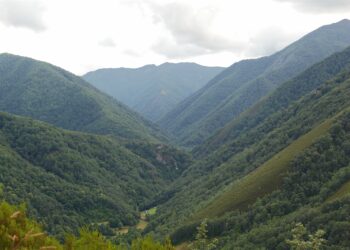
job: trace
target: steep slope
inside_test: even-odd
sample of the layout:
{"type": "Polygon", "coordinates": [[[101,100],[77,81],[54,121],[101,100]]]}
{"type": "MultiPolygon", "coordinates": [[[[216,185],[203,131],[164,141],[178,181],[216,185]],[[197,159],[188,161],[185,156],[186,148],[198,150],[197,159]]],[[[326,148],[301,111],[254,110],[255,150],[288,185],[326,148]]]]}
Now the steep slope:
{"type": "MultiPolygon", "coordinates": [[[[322,228],[326,233],[325,237],[327,241],[325,249],[346,249],[349,244],[349,231],[350,199],[348,185],[350,178],[350,156],[349,152],[350,134],[350,111],[349,106],[332,118],[327,120],[305,135],[314,137],[311,142],[306,140],[309,144],[306,149],[301,150],[295,158],[287,164],[283,163],[279,165],[269,166],[273,168],[262,176],[271,175],[268,179],[260,177],[244,189],[240,188],[246,181],[258,172],[260,168],[248,175],[241,181],[237,181],[230,188],[235,194],[225,198],[226,206],[231,199],[231,205],[238,206],[229,208],[224,216],[215,217],[223,212],[221,205],[225,205],[221,203],[213,204],[221,200],[214,199],[211,206],[205,208],[195,215],[197,219],[201,216],[212,218],[209,222],[209,236],[214,237],[220,237],[221,245],[218,249],[289,249],[285,240],[292,238],[291,231],[296,222],[302,222],[312,232],[322,228]],[[262,193],[279,181],[278,187],[263,196],[262,193]],[[237,201],[246,201],[255,195],[255,201],[250,201],[249,207],[237,201]],[[288,171],[282,171],[284,178],[280,176],[282,168],[288,168],[288,171]],[[231,211],[239,207],[240,211],[231,211]],[[260,198],[256,199],[259,194],[260,198]]],[[[181,228],[174,233],[173,237],[174,241],[189,240],[194,233],[194,229],[197,223],[193,223],[181,228]]],[[[279,154],[286,154],[285,150],[272,158],[272,162],[279,154]]],[[[223,195],[218,195],[219,199],[229,193],[224,191],[223,195]]],[[[303,135],[300,139],[306,139],[303,135]]]]}
{"type": "Polygon", "coordinates": [[[159,66],[151,65],[147,65],[143,67],[134,69],[125,68],[105,69],[101,69],[85,74],[83,78],[102,91],[112,96],[152,121],[156,121],[172,109],[181,101],[202,87],[211,79],[223,70],[223,68],[217,67],[207,67],[192,63],[165,63],[159,66]]]}
{"type": "Polygon", "coordinates": [[[134,139],[143,139],[157,141],[159,131],[151,124],[132,111],[116,101],[100,92],[80,78],[64,70],[49,64],[23,57],[16,56],[8,54],[0,54],[0,110],[20,115],[29,116],[55,125],[67,129],[91,132],[102,134],[112,134],[120,137],[134,139]]]}
{"type": "MultiPolygon", "coordinates": [[[[245,218],[250,217],[251,219],[239,234],[234,235],[232,228],[233,224],[227,228],[226,241],[224,249],[241,248],[246,248],[250,245],[259,248],[277,249],[275,248],[287,248],[285,239],[291,238],[291,230],[296,222],[302,222],[312,232],[321,229],[325,231],[326,244],[325,249],[347,249],[350,243],[348,230],[350,225],[349,218],[350,212],[349,208],[350,202],[347,184],[350,179],[349,170],[350,156],[349,152],[350,134],[349,124],[350,120],[350,109],[346,108],[333,119],[331,128],[323,136],[313,139],[312,145],[298,155],[288,166],[289,170],[278,190],[267,195],[251,205],[243,214],[245,218]]],[[[231,214],[230,219],[238,227],[243,224],[235,223],[239,216],[231,214]]]]}
{"type": "MultiPolygon", "coordinates": [[[[194,155],[198,158],[205,156],[219,147],[231,141],[232,141],[240,135],[257,127],[269,118],[271,114],[284,109],[290,105],[290,104],[311,91],[316,91],[316,89],[326,81],[331,79],[341,72],[346,71],[350,68],[350,47],[343,51],[332,55],[321,62],[314,65],[296,77],[280,86],[271,94],[256,104],[250,109],[243,113],[238,117],[230,122],[222,129],[212,136],[201,145],[200,145],[193,150],[194,155]]],[[[273,128],[274,124],[273,123],[269,129],[273,128]]]]}
{"type": "Polygon", "coordinates": [[[177,137],[177,142],[186,146],[193,146],[199,144],[217,130],[221,128],[231,120],[236,117],[284,82],[294,77],[315,63],[320,61],[334,53],[342,50],[350,45],[350,20],[344,20],[337,23],[322,27],[310,33],[284,49],[270,56],[257,59],[245,60],[234,64],[209,82],[205,87],[186,99],[159,121],[159,125],[177,137]]]}
{"type": "Polygon", "coordinates": [[[313,144],[315,140],[324,135],[328,132],[334,121],[339,115],[338,115],[332,119],[328,119],[304,135],[300,137],[256,169],[244,177],[239,181],[235,183],[221,194],[206,207],[197,212],[195,218],[200,219],[211,217],[221,216],[227,212],[237,209],[245,209],[259,198],[277,189],[281,185],[283,178],[287,173],[290,163],[299,155],[313,144]]]}
{"type": "MultiPolygon", "coordinates": [[[[287,171],[295,160],[314,146],[314,142],[320,140],[336,129],[334,124],[341,122],[350,105],[350,70],[346,67],[337,76],[327,81],[315,90],[313,90],[283,109],[273,113],[268,113],[268,117],[263,119],[260,124],[238,135],[212,153],[195,163],[189,168],[172,188],[173,193],[169,200],[158,208],[159,215],[149,230],[153,230],[166,233],[192,219],[220,215],[231,212],[231,209],[240,208],[240,204],[244,204],[245,208],[252,206],[258,198],[262,198],[280,188],[285,183],[283,177],[287,175],[287,171]],[[331,130],[317,130],[321,123],[326,121],[331,118],[331,130]],[[222,202],[224,211],[220,210],[221,206],[215,202],[222,202]],[[259,179],[260,174],[265,177],[270,179],[259,179]],[[161,225],[159,221],[166,221],[165,225],[161,225]],[[246,194],[254,194],[248,198],[246,194]]],[[[188,227],[181,227],[174,237],[179,239],[192,234],[187,230],[195,230],[195,224],[188,227]]],[[[329,172],[325,172],[326,179],[316,185],[322,185],[329,181],[333,171],[337,170],[336,164],[332,169],[331,163],[325,163],[329,172]]],[[[341,151],[345,159],[339,162],[339,168],[350,163],[346,147],[341,151]]],[[[337,147],[342,147],[343,143],[339,143],[339,138],[332,143],[337,147]]],[[[347,130],[348,123],[343,123],[343,129],[347,130]]],[[[328,150],[327,144],[320,144],[326,147],[319,150],[328,150]]],[[[320,160],[316,158],[304,164],[312,164],[313,160],[320,160]]],[[[347,131],[339,136],[348,136],[347,131]]],[[[319,153],[318,157],[322,159],[323,154],[319,153]]],[[[288,190],[295,190],[291,185],[288,190]]]]}
{"type": "Polygon", "coordinates": [[[117,141],[106,136],[87,134],[59,129],[45,123],[0,112],[0,181],[4,186],[5,197],[10,203],[26,202],[32,215],[38,218],[51,233],[62,235],[81,226],[92,223],[109,222],[115,225],[132,225],[138,221],[139,211],[152,201],[154,197],[170,183],[188,164],[186,156],[181,156],[179,151],[173,157],[171,148],[160,154],[164,157],[160,163],[150,155],[147,160],[129,150],[117,141]],[[163,168],[167,168],[168,176],[163,176],[163,168]],[[172,159],[168,163],[165,158],[172,159]],[[176,168],[180,164],[182,169],[176,168]]]}

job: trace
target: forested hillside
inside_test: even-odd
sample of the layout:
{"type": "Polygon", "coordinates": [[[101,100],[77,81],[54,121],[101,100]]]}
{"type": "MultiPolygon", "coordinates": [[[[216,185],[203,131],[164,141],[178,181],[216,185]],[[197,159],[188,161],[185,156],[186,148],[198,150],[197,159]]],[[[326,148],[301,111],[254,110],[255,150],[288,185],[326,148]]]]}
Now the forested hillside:
{"type": "Polygon", "coordinates": [[[138,142],[133,143],[129,142],[128,149],[123,144],[109,137],[68,131],[56,128],[45,123],[0,112],[0,182],[4,187],[4,197],[11,203],[27,203],[30,215],[36,217],[50,233],[61,236],[84,225],[90,225],[94,223],[108,222],[118,227],[137,223],[140,211],[152,201],[176,177],[184,170],[189,163],[189,157],[164,145],[154,145],[138,146],[138,142]],[[142,158],[143,152],[148,149],[147,159],[142,158]]]}
{"type": "Polygon", "coordinates": [[[337,23],[322,27],[312,32],[280,51],[270,56],[261,58],[242,61],[234,64],[213,79],[204,87],[191,96],[187,98],[160,120],[159,124],[170,133],[174,135],[177,143],[189,147],[197,145],[201,143],[216,131],[224,126],[229,122],[286,81],[294,77],[312,65],[324,59],[334,53],[342,50],[350,45],[350,20],[344,20],[337,23]]]}
{"type": "Polygon", "coordinates": [[[292,81],[281,86],[275,93],[279,93],[282,108],[272,109],[264,99],[258,109],[251,109],[247,113],[260,117],[259,122],[252,120],[253,127],[248,122],[243,134],[239,132],[241,126],[228,127],[225,132],[232,136],[208,155],[204,153],[183,175],[176,184],[172,186],[173,194],[165,203],[158,208],[158,215],[149,228],[161,234],[172,233],[172,239],[176,242],[191,240],[195,233],[196,226],[205,218],[209,218],[209,235],[220,239],[220,248],[228,249],[239,248],[248,249],[252,248],[287,249],[286,239],[291,238],[291,231],[296,222],[303,222],[311,232],[321,229],[325,229],[328,246],[348,247],[348,231],[344,228],[349,228],[348,215],[349,199],[337,200],[348,195],[348,167],[350,163],[348,148],[350,140],[349,120],[350,108],[350,70],[348,66],[349,50],[337,54],[308,70],[313,73],[308,81],[308,74],[303,73],[292,81]],[[319,82],[313,81],[319,68],[319,82]],[[302,82],[311,86],[299,89],[302,82]],[[335,216],[334,208],[338,208],[339,216],[335,216]],[[336,234],[337,230],[341,231],[342,235],[336,234]],[[294,92],[292,86],[296,88],[294,92]]]}
{"type": "MultiPolygon", "coordinates": [[[[126,243],[115,244],[111,241],[107,239],[97,231],[93,231],[86,228],[81,228],[77,234],[66,234],[63,242],[52,236],[48,236],[40,224],[36,221],[27,217],[25,206],[14,206],[1,199],[0,204],[0,219],[1,223],[0,240],[0,245],[2,249],[37,250],[96,250],[139,250],[143,249],[162,250],[175,250],[168,238],[162,242],[155,241],[151,236],[135,238],[130,244],[126,243]]],[[[0,190],[0,197],[1,195],[1,188],[0,190]]]]}
{"type": "Polygon", "coordinates": [[[263,121],[267,121],[271,114],[278,111],[282,111],[292,103],[311,91],[316,91],[316,89],[326,81],[331,79],[341,72],[350,69],[350,47],[343,51],[330,56],[323,61],[314,65],[296,77],[289,81],[284,83],[271,94],[255,105],[250,109],[243,113],[236,119],[234,119],[224,127],[198,147],[194,148],[193,153],[197,158],[203,156],[238,137],[239,135],[259,126],[263,121]]]}
{"type": "Polygon", "coordinates": [[[23,57],[6,54],[0,54],[0,110],[20,115],[29,116],[55,125],[66,129],[90,132],[101,134],[109,134],[124,138],[157,141],[164,139],[157,128],[134,112],[112,98],[102,93],[80,78],[64,70],[49,64],[23,57]]]}
{"type": "MultiPolygon", "coordinates": [[[[158,66],[150,65],[135,69],[107,68],[88,73],[82,78],[48,63],[10,54],[0,54],[0,250],[217,250],[221,249],[332,250],[350,249],[350,20],[345,20],[321,27],[272,55],[238,62],[228,68],[206,67],[193,63],[165,63],[158,66]]],[[[167,5],[135,2],[120,5],[125,13],[135,8],[144,16],[145,34],[164,30],[164,37],[148,41],[147,58],[151,60],[189,58],[205,61],[217,57],[244,54],[257,47],[251,36],[245,51],[239,41],[220,37],[203,22],[214,22],[211,16],[221,12],[203,4],[199,14],[197,6],[175,1],[167,5]],[[229,51],[241,46],[242,52],[229,51]],[[170,6],[171,12],[164,12],[170,6]]],[[[88,60],[80,65],[81,70],[102,64],[96,55],[113,63],[112,55],[119,55],[118,60],[130,59],[127,64],[144,62],[142,43],[135,51],[123,47],[127,40],[93,40],[98,48],[88,54],[97,60],[95,65],[88,60]]],[[[10,6],[4,3],[10,9],[0,13],[1,30],[16,30],[18,23],[4,27],[11,15],[1,17],[13,8],[23,14],[21,2],[10,6]]],[[[50,30],[49,25],[38,32],[43,39],[50,30]]],[[[268,47],[273,47],[281,41],[273,41],[268,47]]],[[[285,8],[298,7],[290,3],[285,8]]]]}
{"type": "Polygon", "coordinates": [[[131,108],[152,121],[156,121],[172,109],[181,101],[202,87],[215,76],[224,69],[220,67],[207,67],[192,63],[165,63],[158,66],[154,65],[147,65],[140,68],[133,69],[127,68],[121,68],[101,69],[85,74],[83,78],[102,91],[114,97],[131,108]]]}

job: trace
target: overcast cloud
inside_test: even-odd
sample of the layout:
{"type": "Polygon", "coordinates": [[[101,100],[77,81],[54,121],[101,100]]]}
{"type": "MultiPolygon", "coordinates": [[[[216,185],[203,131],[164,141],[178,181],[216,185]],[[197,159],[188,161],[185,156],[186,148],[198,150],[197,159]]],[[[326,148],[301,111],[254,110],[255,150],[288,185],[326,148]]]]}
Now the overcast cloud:
{"type": "Polygon", "coordinates": [[[254,36],[250,39],[249,48],[248,46],[246,55],[253,57],[261,56],[270,55],[279,50],[287,46],[293,39],[296,35],[288,33],[282,29],[277,27],[270,27],[269,29],[263,30],[254,36]]]}
{"type": "Polygon", "coordinates": [[[42,31],[46,29],[43,19],[43,14],[45,9],[43,3],[37,0],[0,0],[0,21],[5,25],[14,27],[18,27],[27,28],[36,31],[42,31]]]}
{"type": "Polygon", "coordinates": [[[115,47],[116,45],[113,39],[111,38],[106,38],[104,39],[98,42],[100,43],[97,43],[101,46],[106,47],[115,47]]]}
{"type": "Polygon", "coordinates": [[[313,30],[323,25],[333,23],[345,18],[350,19],[350,0],[201,0],[33,0],[0,0],[0,53],[5,52],[26,56],[49,62],[78,74],[83,74],[90,70],[106,67],[139,67],[146,64],[160,64],[166,61],[173,62],[186,61],[215,66],[228,66],[239,60],[269,55],[279,50],[313,30]]]}
{"type": "Polygon", "coordinates": [[[237,40],[230,39],[230,36],[226,36],[215,32],[211,26],[219,11],[212,5],[196,8],[183,2],[172,2],[164,5],[153,3],[149,3],[149,7],[152,9],[155,24],[164,26],[165,30],[169,31],[169,38],[163,38],[154,45],[153,48],[156,52],[161,53],[170,58],[176,58],[189,57],[200,54],[209,54],[227,50],[234,52],[241,50],[245,45],[237,40]]]}
{"type": "Polygon", "coordinates": [[[345,13],[349,12],[350,5],[350,1],[348,0],[277,0],[275,1],[291,3],[294,6],[299,10],[307,12],[311,12],[316,14],[334,12],[345,13]]]}

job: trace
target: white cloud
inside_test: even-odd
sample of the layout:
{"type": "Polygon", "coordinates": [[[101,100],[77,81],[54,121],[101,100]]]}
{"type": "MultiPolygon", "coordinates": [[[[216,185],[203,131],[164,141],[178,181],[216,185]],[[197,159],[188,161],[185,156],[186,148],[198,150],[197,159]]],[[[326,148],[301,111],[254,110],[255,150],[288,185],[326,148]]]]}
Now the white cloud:
{"type": "Polygon", "coordinates": [[[26,56],[49,62],[81,75],[89,70],[105,67],[139,67],[146,64],[160,64],[166,61],[172,62],[189,61],[201,64],[227,66],[238,60],[271,54],[305,34],[325,24],[333,23],[350,16],[350,10],[346,13],[317,14],[298,11],[295,6],[284,0],[146,0],[0,0],[0,51],[26,56]]]}
{"type": "Polygon", "coordinates": [[[106,38],[100,41],[99,42],[98,44],[103,47],[116,47],[116,45],[115,41],[111,38],[106,38]]]}
{"type": "Polygon", "coordinates": [[[180,58],[184,56],[189,57],[195,55],[213,53],[224,51],[238,51],[242,49],[244,45],[238,40],[231,39],[230,35],[226,35],[216,32],[212,27],[219,10],[215,6],[211,5],[202,6],[198,8],[184,2],[172,2],[164,4],[161,4],[153,2],[148,2],[148,5],[153,13],[154,23],[163,27],[168,34],[163,36],[152,48],[153,48],[155,52],[160,53],[170,58],[180,58]]]}
{"type": "Polygon", "coordinates": [[[162,38],[152,46],[152,48],[155,52],[165,56],[169,59],[184,59],[200,55],[209,54],[213,51],[194,45],[196,44],[184,44],[180,45],[176,43],[173,39],[168,39],[162,38]]]}
{"type": "Polygon", "coordinates": [[[43,19],[43,14],[45,10],[43,3],[37,0],[0,0],[0,21],[7,26],[27,28],[38,32],[42,31],[46,29],[43,19]]]}
{"type": "Polygon", "coordinates": [[[290,3],[298,10],[306,12],[319,13],[328,13],[335,12],[344,13],[349,12],[350,5],[350,1],[348,0],[276,0],[274,1],[290,3]]]}
{"type": "Polygon", "coordinates": [[[249,47],[247,49],[247,56],[257,57],[262,56],[270,55],[277,51],[282,49],[288,45],[292,41],[296,39],[296,35],[287,32],[280,28],[276,27],[269,27],[269,28],[261,31],[250,39],[249,47]]]}

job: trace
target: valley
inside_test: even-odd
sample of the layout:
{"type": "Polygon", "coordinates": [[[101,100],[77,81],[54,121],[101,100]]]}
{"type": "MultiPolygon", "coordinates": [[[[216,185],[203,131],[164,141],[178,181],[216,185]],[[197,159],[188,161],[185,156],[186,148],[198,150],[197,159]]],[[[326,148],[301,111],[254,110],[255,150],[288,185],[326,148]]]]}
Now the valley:
{"type": "Polygon", "coordinates": [[[135,68],[113,67],[86,71],[81,77],[55,65],[27,57],[6,53],[0,54],[0,250],[142,250],[291,249],[349,249],[350,245],[350,21],[346,19],[315,29],[281,49],[265,56],[237,61],[228,68],[202,65],[186,62],[151,64],[135,68]]]}

